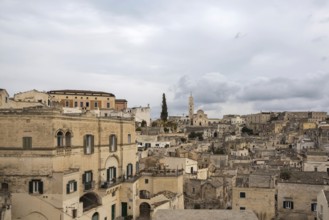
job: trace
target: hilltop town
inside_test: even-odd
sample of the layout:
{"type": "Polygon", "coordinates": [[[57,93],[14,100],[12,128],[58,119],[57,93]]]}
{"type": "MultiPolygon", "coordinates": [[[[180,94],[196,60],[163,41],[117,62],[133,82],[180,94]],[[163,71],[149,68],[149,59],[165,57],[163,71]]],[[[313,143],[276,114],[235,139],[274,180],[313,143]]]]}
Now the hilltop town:
{"type": "Polygon", "coordinates": [[[161,220],[170,219],[221,219],[274,220],[329,219],[329,119],[327,113],[311,111],[261,112],[245,115],[225,115],[221,118],[209,118],[202,109],[195,109],[193,95],[186,102],[186,116],[169,116],[165,119],[152,120],[150,106],[128,108],[128,101],[124,99],[117,99],[115,95],[107,92],[80,90],[56,90],[44,92],[35,90],[17,93],[11,97],[5,89],[0,89],[0,220],[23,219],[33,220],[38,219],[82,220],[149,219],[161,220]]]}

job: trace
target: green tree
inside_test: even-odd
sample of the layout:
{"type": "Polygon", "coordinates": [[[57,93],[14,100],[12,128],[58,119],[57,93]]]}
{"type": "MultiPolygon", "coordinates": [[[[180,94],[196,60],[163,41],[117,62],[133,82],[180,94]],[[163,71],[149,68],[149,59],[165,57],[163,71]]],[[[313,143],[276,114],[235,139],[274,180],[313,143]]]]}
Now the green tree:
{"type": "Polygon", "coordinates": [[[161,117],[160,115],[161,120],[165,122],[166,120],[167,122],[168,114],[167,105],[166,100],[165,93],[163,93],[162,102],[162,106],[161,117]]]}

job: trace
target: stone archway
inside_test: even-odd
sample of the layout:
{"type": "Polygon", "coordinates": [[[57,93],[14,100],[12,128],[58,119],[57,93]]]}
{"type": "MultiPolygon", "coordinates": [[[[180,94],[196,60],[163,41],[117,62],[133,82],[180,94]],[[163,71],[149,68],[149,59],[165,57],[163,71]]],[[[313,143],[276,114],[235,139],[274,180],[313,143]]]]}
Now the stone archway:
{"type": "Polygon", "coordinates": [[[84,194],[82,197],[80,197],[79,201],[83,203],[83,212],[87,211],[91,209],[101,205],[101,199],[96,193],[92,192],[84,194]]]}
{"type": "Polygon", "coordinates": [[[150,215],[151,211],[151,207],[148,203],[144,202],[142,203],[141,203],[139,207],[140,213],[140,217],[143,219],[147,220],[151,219],[150,215]]]}
{"type": "Polygon", "coordinates": [[[37,212],[33,212],[29,213],[26,217],[25,215],[24,219],[29,220],[48,220],[48,219],[43,213],[37,212]]]}

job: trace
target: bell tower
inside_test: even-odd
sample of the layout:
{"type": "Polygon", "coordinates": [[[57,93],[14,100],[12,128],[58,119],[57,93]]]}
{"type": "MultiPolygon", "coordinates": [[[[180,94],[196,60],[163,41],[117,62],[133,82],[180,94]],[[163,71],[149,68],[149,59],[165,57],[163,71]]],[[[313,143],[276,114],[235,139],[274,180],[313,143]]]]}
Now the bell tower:
{"type": "Polygon", "coordinates": [[[191,92],[189,99],[189,115],[190,125],[193,125],[193,121],[194,107],[194,100],[191,92]]]}

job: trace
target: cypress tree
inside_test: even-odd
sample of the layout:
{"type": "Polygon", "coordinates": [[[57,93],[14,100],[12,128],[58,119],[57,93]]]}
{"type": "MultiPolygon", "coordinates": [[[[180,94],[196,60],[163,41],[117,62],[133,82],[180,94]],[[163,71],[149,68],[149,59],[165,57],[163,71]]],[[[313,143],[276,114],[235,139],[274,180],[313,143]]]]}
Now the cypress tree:
{"type": "Polygon", "coordinates": [[[160,117],[162,121],[167,121],[168,115],[167,105],[166,100],[165,93],[163,93],[162,102],[162,109],[160,117]]]}

